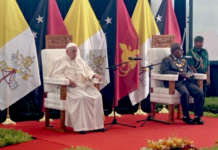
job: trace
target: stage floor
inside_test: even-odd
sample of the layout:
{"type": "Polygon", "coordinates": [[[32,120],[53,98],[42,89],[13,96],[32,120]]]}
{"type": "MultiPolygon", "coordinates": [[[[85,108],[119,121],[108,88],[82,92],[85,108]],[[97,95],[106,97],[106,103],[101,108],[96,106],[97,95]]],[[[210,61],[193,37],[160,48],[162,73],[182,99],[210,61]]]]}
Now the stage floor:
{"type": "MultiPolygon", "coordinates": [[[[137,120],[146,119],[148,116],[137,116],[127,114],[129,115],[122,115],[122,117],[117,117],[118,122],[122,123],[136,126],[136,128],[127,127],[125,126],[115,125],[107,131],[103,132],[89,132],[86,134],[82,135],[78,133],[74,132],[72,128],[68,128],[68,133],[61,133],[49,130],[43,129],[44,122],[33,121],[19,122],[15,125],[11,125],[5,126],[1,124],[0,128],[9,128],[20,129],[30,134],[37,139],[31,141],[2,148],[2,149],[13,150],[26,150],[24,149],[33,150],[59,150],[73,146],[86,146],[91,148],[94,150],[137,150],[142,147],[146,146],[147,139],[153,140],[157,140],[161,138],[168,138],[169,136],[176,135],[181,138],[186,137],[186,138],[194,141],[193,145],[203,148],[208,146],[215,145],[214,141],[218,139],[218,119],[216,118],[202,117],[206,124],[202,125],[188,125],[177,119],[175,124],[167,124],[151,121],[149,121],[142,127],[139,126],[143,123],[136,123],[137,120]]],[[[56,118],[51,124],[56,127],[59,127],[60,120],[56,118]]],[[[167,119],[167,114],[157,114],[157,118],[167,119]]],[[[105,123],[111,123],[113,118],[111,117],[106,117],[105,123]]]]}

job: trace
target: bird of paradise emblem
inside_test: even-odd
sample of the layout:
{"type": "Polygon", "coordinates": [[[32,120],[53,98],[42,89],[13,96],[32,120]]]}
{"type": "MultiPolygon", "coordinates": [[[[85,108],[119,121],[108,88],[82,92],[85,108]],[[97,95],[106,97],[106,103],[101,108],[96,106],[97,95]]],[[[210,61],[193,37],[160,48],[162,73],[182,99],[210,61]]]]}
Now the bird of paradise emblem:
{"type": "Polygon", "coordinates": [[[120,68],[119,76],[126,76],[129,72],[130,71],[134,69],[135,69],[135,68],[137,65],[137,61],[135,61],[129,62],[127,61],[129,61],[128,58],[129,57],[137,57],[138,53],[139,55],[139,50],[135,49],[136,50],[131,50],[131,48],[129,45],[128,48],[126,44],[124,44],[120,43],[119,45],[122,51],[121,60],[122,58],[122,63],[124,62],[128,62],[122,65],[120,68]]]}

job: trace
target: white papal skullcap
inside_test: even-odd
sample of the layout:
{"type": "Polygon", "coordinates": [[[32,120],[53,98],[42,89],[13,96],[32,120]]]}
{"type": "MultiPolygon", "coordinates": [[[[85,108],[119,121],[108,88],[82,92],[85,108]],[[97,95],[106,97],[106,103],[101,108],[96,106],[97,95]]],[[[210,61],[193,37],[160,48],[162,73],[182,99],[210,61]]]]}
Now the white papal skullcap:
{"type": "MultiPolygon", "coordinates": [[[[66,47],[67,50],[68,48],[76,46],[76,47],[78,46],[74,43],[69,43],[66,47]]],[[[77,52],[77,57],[80,57],[80,51],[77,47],[78,51],[77,52]]]]}
{"type": "Polygon", "coordinates": [[[66,47],[67,50],[68,48],[76,46],[76,47],[78,46],[74,43],[69,43],[66,47]]]}

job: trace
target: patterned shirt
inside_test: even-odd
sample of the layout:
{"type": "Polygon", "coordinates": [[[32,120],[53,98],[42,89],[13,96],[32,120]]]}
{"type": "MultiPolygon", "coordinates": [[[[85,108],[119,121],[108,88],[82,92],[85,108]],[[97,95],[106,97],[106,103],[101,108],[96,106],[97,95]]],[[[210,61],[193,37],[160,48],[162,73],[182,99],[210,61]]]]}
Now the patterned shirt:
{"type": "Polygon", "coordinates": [[[187,61],[190,66],[194,66],[194,67],[198,73],[206,73],[208,65],[210,65],[208,53],[206,49],[201,49],[200,51],[195,47],[194,47],[190,50],[189,51],[187,55],[190,56],[192,56],[192,59],[188,59],[187,61]]]}

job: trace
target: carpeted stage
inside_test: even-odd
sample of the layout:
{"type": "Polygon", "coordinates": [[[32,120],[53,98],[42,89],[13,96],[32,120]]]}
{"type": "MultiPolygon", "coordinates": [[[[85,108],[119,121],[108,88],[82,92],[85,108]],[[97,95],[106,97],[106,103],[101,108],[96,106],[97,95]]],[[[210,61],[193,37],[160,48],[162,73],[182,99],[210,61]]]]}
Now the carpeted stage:
{"type": "MultiPolygon", "coordinates": [[[[141,123],[136,123],[137,120],[143,119],[147,117],[142,116],[128,115],[122,115],[122,118],[117,118],[119,123],[122,123],[136,126],[136,128],[127,127],[125,126],[115,125],[111,128],[105,132],[88,132],[87,134],[83,135],[73,132],[72,128],[68,128],[68,133],[61,133],[44,129],[44,122],[33,121],[19,122],[15,125],[4,126],[1,123],[0,128],[9,128],[20,129],[30,134],[37,139],[31,141],[2,148],[2,150],[27,150],[61,150],[65,148],[69,148],[73,145],[74,146],[86,146],[91,148],[94,150],[137,150],[142,147],[146,145],[147,139],[156,140],[162,138],[166,138],[174,134],[180,137],[186,137],[186,138],[194,141],[193,145],[200,147],[206,147],[214,145],[214,141],[218,139],[218,119],[216,118],[202,117],[206,124],[202,125],[188,125],[179,120],[176,119],[176,123],[170,125],[162,123],[151,121],[147,122],[143,127],[140,127],[141,123]]],[[[56,127],[59,126],[59,119],[52,121],[52,125],[56,127]]],[[[158,114],[156,118],[167,118],[167,114],[158,114]]],[[[107,116],[105,123],[111,123],[113,118],[107,116]]]]}

